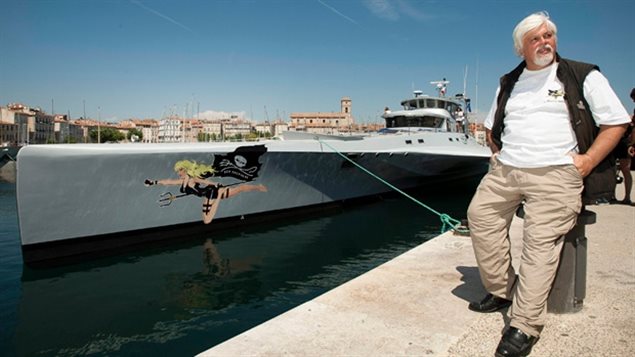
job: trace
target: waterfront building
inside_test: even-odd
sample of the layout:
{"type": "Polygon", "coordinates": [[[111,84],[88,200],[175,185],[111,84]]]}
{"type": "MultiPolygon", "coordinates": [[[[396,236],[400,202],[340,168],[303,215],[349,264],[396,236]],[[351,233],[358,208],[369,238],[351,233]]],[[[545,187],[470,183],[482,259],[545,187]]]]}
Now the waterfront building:
{"type": "Polygon", "coordinates": [[[199,133],[203,133],[203,127],[200,121],[195,119],[183,119],[183,134],[184,142],[199,142],[199,133]]]}
{"type": "Polygon", "coordinates": [[[65,116],[57,116],[54,120],[54,127],[55,139],[57,143],[70,142],[70,122],[63,117],[65,116]]]}
{"type": "Polygon", "coordinates": [[[177,116],[161,119],[159,123],[158,136],[158,142],[163,143],[177,142],[181,142],[182,138],[182,120],[177,116]]]}
{"type": "Polygon", "coordinates": [[[243,119],[233,117],[228,120],[222,120],[223,127],[222,130],[223,130],[222,135],[224,139],[239,138],[244,138],[250,134],[252,129],[251,123],[243,119]]]}
{"type": "Polygon", "coordinates": [[[54,127],[55,143],[78,143],[84,141],[84,132],[82,127],[70,121],[67,115],[56,115],[54,121],[54,127]]]}
{"type": "Polygon", "coordinates": [[[159,134],[159,122],[153,119],[130,119],[119,122],[121,126],[128,126],[135,129],[140,131],[142,135],[140,142],[145,143],[157,143],[159,134]]]}
{"type": "Polygon", "coordinates": [[[130,134],[131,130],[136,129],[136,125],[130,120],[125,120],[119,122],[116,127],[117,130],[124,135],[124,141],[128,142],[128,138],[130,134]]]}
{"type": "Polygon", "coordinates": [[[281,120],[278,120],[273,123],[272,128],[272,132],[273,136],[277,136],[281,134],[282,132],[290,130],[289,129],[289,124],[281,120]]]}
{"type": "Polygon", "coordinates": [[[86,143],[90,141],[89,137],[89,133],[91,129],[95,128],[96,130],[100,130],[100,126],[97,121],[91,119],[87,119],[81,118],[77,120],[74,120],[74,124],[80,127],[81,129],[81,138],[83,138],[79,141],[82,143],[86,143]]]}
{"type": "Polygon", "coordinates": [[[352,107],[350,98],[342,97],[340,112],[331,113],[325,112],[299,112],[291,114],[291,125],[279,118],[274,121],[254,124],[250,121],[235,115],[225,119],[184,119],[175,114],[158,121],[153,119],[130,119],[115,123],[108,123],[88,118],[71,120],[69,116],[48,114],[38,108],[32,108],[22,104],[14,103],[0,108],[0,146],[52,143],[77,143],[102,142],[100,136],[91,139],[90,133],[94,130],[98,133],[106,127],[115,129],[127,136],[130,130],[135,129],[141,131],[141,142],[151,143],[212,141],[230,139],[245,139],[257,133],[261,137],[276,136],[287,130],[295,130],[320,133],[337,134],[356,132],[366,128],[355,124],[351,112],[352,107]]]}
{"type": "Polygon", "coordinates": [[[54,141],[55,132],[54,131],[54,116],[46,113],[38,108],[31,108],[25,105],[18,103],[12,103],[2,110],[0,122],[3,123],[2,127],[3,131],[0,136],[4,142],[20,145],[33,144],[41,144],[54,141]],[[3,129],[7,130],[6,134],[3,129]]]}
{"type": "Polygon", "coordinates": [[[0,107],[0,146],[10,146],[17,145],[18,139],[17,141],[19,130],[18,124],[15,124],[14,113],[8,110],[8,108],[0,107]]]}
{"type": "Polygon", "coordinates": [[[384,128],[385,128],[385,124],[373,123],[367,123],[365,124],[353,125],[353,130],[354,130],[359,133],[360,132],[368,133],[371,132],[376,132],[384,128]]]}
{"type": "Polygon", "coordinates": [[[222,124],[221,120],[201,120],[201,141],[213,141],[220,140],[222,133],[222,124]]]}
{"type": "Polygon", "coordinates": [[[107,127],[114,128],[118,130],[117,125],[111,123],[103,122],[99,120],[90,119],[86,119],[82,118],[74,121],[74,124],[80,127],[81,134],[82,140],[79,142],[87,143],[89,142],[102,143],[100,132],[107,127]],[[90,136],[91,131],[97,131],[97,139],[93,140],[90,136]]]}
{"type": "Polygon", "coordinates": [[[84,131],[82,127],[78,125],[73,121],[70,120],[70,117],[69,120],[69,131],[71,138],[71,139],[75,139],[76,144],[84,141],[84,131]]]}
{"type": "Polygon", "coordinates": [[[324,134],[338,134],[346,132],[350,132],[354,123],[354,119],[351,112],[352,106],[352,100],[348,97],[343,97],[340,101],[340,112],[299,112],[291,113],[290,117],[291,121],[290,130],[301,131],[324,134]]]}
{"type": "Polygon", "coordinates": [[[273,124],[267,121],[264,122],[255,124],[254,127],[255,132],[261,137],[268,136],[272,136],[273,134],[273,124]]]}
{"type": "Polygon", "coordinates": [[[66,143],[75,142],[76,139],[71,138],[71,124],[66,115],[56,115],[53,124],[53,130],[55,133],[55,143],[66,143]]]}
{"type": "Polygon", "coordinates": [[[30,144],[36,144],[55,143],[55,137],[54,124],[55,116],[51,114],[48,114],[43,111],[39,109],[34,109],[35,116],[29,120],[29,128],[30,134],[32,133],[30,140],[30,144]]]}

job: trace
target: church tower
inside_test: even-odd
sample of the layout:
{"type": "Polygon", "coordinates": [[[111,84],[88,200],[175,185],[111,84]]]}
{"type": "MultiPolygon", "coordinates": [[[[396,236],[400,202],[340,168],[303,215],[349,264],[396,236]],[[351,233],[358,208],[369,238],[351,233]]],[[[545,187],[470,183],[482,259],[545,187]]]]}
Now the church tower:
{"type": "Polygon", "coordinates": [[[342,97],[341,102],[341,112],[344,114],[351,115],[351,110],[352,102],[350,98],[348,97],[342,97]]]}

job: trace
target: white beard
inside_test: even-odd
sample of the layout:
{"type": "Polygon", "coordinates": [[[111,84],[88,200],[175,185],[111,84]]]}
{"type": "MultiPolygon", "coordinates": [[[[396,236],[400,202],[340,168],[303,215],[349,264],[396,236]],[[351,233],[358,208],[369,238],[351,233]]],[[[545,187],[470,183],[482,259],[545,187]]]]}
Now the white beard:
{"type": "Polygon", "coordinates": [[[540,67],[544,67],[548,65],[553,62],[554,57],[553,52],[543,55],[536,55],[534,59],[534,63],[538,66],[540,67]]]}
{"type": "Polygon", "coordinates": [[[534,64],[540,67],[544,67],[550,64],[551,64],[554,59],[554,53],[553,48],[549,44],[545,44],[540,48],[536,49],[534,58],[533,60],[534,64]],[[542,56],[539,52],[543,50],[549,50],[549,52],[543,55],[542,56]]]}

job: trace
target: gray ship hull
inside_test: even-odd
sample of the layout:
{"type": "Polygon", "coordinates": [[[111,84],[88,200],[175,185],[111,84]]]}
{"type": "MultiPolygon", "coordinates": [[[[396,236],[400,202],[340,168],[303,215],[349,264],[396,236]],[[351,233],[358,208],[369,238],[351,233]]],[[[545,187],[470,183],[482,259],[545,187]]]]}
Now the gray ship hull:
{"type": "Polygon", "coordinates": [[[391,191],[383,180],[403,190],[433,183],[443,189],[442,182],[483,175],[486,171],[489,152],[470,138],[454,133],[425,133],[349,139],[328,138],[257,142],[185,144],[57,145],[32,145],[21,150],[18,157],[17,199],[20,233],[25,261],[29,262],[82,254],[115,246],[134,244],[156,238],[160,232],[186,233],[191,229],[208,229],[221,227],[229,222],[252,223],[269,214],[288,214],[304,208],[313,208],[391,191]],[[197,186],[185,187],[174,166],[183,161],[211,164],[221,162],[218,158],[227,160],[214,168],[219,170],[197,186]],[[258,152],[254,154],[235,155],[242,150],[258,152]],[[215,190],[205,190],[213,182],[215,190]],[[357,166],[361,166],[375,175],[371,175],[357,166]]]}

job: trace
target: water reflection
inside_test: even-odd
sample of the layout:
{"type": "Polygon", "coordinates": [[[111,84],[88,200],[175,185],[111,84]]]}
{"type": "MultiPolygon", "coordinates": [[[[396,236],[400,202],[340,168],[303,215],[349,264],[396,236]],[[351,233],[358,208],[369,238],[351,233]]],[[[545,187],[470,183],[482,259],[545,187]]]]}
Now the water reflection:
{"type": "MultiPolygon", "coordinates": [[[[207,238],[203,246],[204,252],[204,267],[203,274],[208,276],[220,278],[224,277],[230,274],[230,270],[229,259],[223,258],[220,255],[216,246],[211,239],[207,238]]],[[[249,269],[252,266],[249,262],[245,265],[240,262],[239,266],[235,266],[233,270],[249,269]]]]}
{"type": "MultiPolygon", "coordinates": [[[[85,354],[108,355],[193,355],[206,349],[306,301],[396,256],[438,234],[440,225],[437,217],[402,199],[391,199],[383,202],[345,209],[339,213],[307,220],[258,227],[236,232],[214,233],[213,237],[203,235],[169,248],[159,248],[140,254],[131,254],[45,270],[24,268],[21,285],[22,292],[18,307],[16,329],[12,344],[18,355],[72,355],[85,354]]],[[[463,217],[467,199],[461,196],[426,197],[428,204],[459,218],[463,217]]]]}

